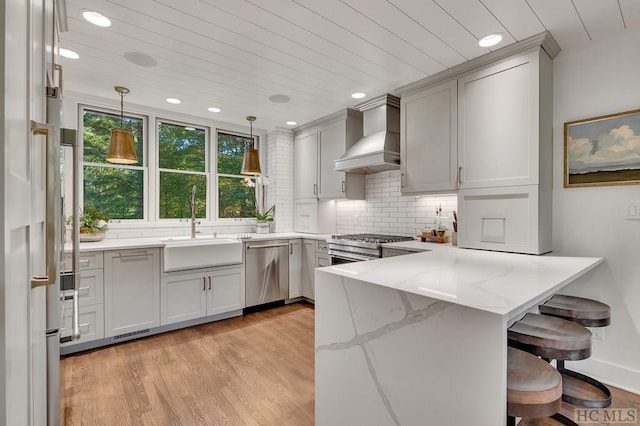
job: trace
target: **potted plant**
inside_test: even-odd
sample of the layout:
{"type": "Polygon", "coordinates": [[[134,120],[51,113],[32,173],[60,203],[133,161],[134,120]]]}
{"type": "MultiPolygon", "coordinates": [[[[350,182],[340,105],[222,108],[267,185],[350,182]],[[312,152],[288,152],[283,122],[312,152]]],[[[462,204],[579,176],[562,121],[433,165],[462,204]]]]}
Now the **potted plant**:
{"type": "Polygon", "coordinates": [[[108,230],[108,222],[109,218],[107,214],[98,210],[92,206],[85,206],[84,210],[80,210],[79,223],[80,241],[83,242],[99,241],[104,239],[106,231],[108,230]]]}
{"type": "Polygon", "coordinates": [[[253,204],[253,211],[249,214],[256,218],[256,233],[269,233],[269,223],[273,222],[274,218],[273,214],[275,209],[275,205],[273,205],[268,209],[266,209],[266,204],[265,200],[266,196],[266,187],[269,183],[268,179],[263,176],[259,176],[254,180],[247,178],[243,180],[243,184],[248,187],[256,189],[252,192],[253,204]]]}

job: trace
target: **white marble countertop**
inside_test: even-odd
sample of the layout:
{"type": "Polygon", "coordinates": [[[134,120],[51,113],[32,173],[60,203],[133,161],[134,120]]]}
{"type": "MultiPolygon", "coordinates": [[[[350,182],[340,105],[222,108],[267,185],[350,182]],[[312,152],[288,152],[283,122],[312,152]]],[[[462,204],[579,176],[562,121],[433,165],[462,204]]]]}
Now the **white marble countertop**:
{"type": "MultiPolygon", "coordinates": [[[[552,254],[540,256],[462,249],[443,244],[430,244],[425,252],[362,262],[343,264],[321,268],[322,271],[382,286],[429,297],[497,314],[510,319],[555,293],[564,286],[604,261],[598,257],[571,257],[552,254]]],[[[407,247],[427,243],[407,242],[407,247]]]]}
{"type": "MultiPolygon", "coordinates": [[[[142,248],[165,247],[167,239],[174,238],[171,236],[162,236],[160,237],[150,237],[132,238],[128,239],[124,238],[112,239],[108,238],[97,242],[88,242],[80,244],[80,251],[83,252],[142,248]]],[[[253,233],[231,234],[218,234],[217,238],[227,238],[236,239],[241,236],[250,238],[243,238],[243,241],[260,241],[276,239],[295,239],[299,238],[310,239],[325,241],[330,235],[322,234],[310,234],[294,232],[288,233],[275,233],[261,234],[253,233]]],[[[211,235],[198,234],[196,239],[205,239],[211,235]]],[[[65,252],[71,251],[71,243],[65,244],[65,252]]],[[[179,238],[185,236],[175,236],[179,238]]]]}

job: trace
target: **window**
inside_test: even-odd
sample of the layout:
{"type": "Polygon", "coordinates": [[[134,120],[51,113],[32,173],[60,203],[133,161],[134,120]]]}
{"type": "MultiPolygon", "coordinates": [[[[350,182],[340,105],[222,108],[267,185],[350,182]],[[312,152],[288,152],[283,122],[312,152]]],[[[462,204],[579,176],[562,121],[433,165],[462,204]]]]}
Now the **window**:
{"type": "Polygon", "coordinates": [[[82,108],[83,160],[83,188],[84,206],[90,206],[107,213],[110,219],[144,219],[144,184],[145,165],[144,157],[145,121],[143,117],[129,116],[124,116],[124,127],[132,131],[134,136],[135,151],[139,161],[137,165],[120,165],[107,163],[105,159],[109,146],[111,130],[120,126],[120,115],[91,109],[82,108]]]}
{"type": "Polygon", "coordinates": [[[195,185],[197,191],[196,200],[196,217],[205,219],[207,210],[207,169],[206,165],[207,149],[207,133],[205,129],[164,122],[158,122],[158,153],[159,175],[158,191],[159,205],[159,219],[168,219],[187,218],[191,217],[191,203],[192,189],[195,185]]]}
{"type": "Polygon", "coordinates": [[[231,134],[230,133],[218,132],[217,143],[217,168],[218,190],[218,218],[242,218],[253,217],[252,213],[255,208],[253,200],[254,189],[242,183],[247,177],[240,174],[244,152],[247,149],[252,145],[249,137],[231,134]]]}

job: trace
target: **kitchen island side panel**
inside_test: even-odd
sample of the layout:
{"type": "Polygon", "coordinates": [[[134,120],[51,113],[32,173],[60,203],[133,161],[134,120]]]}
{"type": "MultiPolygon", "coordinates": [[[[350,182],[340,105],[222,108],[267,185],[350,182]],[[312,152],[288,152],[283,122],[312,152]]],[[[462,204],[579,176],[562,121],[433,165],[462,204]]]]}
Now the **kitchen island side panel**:
{"type": "Polygon", "coordinates": [[[482,426],[493,426],[506,424],[506,324],[503,316],[334,274],[316,269],[316,422],[317,426],[362,424],[379,425],[471,424],[482,426]]]}

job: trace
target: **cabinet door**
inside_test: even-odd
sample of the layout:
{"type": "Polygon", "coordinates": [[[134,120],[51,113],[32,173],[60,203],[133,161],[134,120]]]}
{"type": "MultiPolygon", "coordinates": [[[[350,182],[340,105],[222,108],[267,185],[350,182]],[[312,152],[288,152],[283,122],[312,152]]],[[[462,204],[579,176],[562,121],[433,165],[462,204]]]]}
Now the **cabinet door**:
{"type": "Polygon", "coordinates": [[[105,251],[105,267],[104,271],[105,283],[105,336],[110,337],[155,327],[160,324],[160,280],[159,249],[142,249],[137,250],[105,251]]]}
{"type": "Polygon", "coordinates": [[[458,160],[457,155],[457,81],[454,80],[402,98],[401,105],[401,164],[402,172],[401,189],[402,193],[426,193],[430,192],[455,191],[457,187],[458,160]]]}
{"type": "Polygon", "coordinates": [[[318,137],[317,130],[316,129],[301,134],[295,137],[295,163],[294,167],[295,181],[295,199],[317,198],[318,190],[317,178],[318,176],[318,137]]]}
{"type": "Polygon", "coordinates": [[[458,81],[458,115],[459,164],[461,168],[460,189],[538,184],[539,112],[539,51],[509,58],[461,77],[458,81]]]}
{"type": "Polygon", "coordinates": [[[295,240],[290,240],[289,243],[289,298],[296,298],[302,296],[302,251],[302,241],[299,239],[295,240]]]}
{"type": "Polygon", "coordinates": [[[311,240],[303,240],[302,255],[302,295],[309,299],[314,299],[314,274],[316,258],[315,260],[316,253],[315,241],[311,240]]]}
{"type": "Polygon", "coordinates": [[[209,283],[206,274],[202,273],[196,273],[194,274],[173,274],[162,278],[161,291],[161,324],[164,325],[199,318],[207,315],[207,291],[209,283]]]}
{"type": "Polygon", "coordinates": [[[234,269],[219,270],[213,271],[207,274],[207,279],[211,278],[211,286],[207,295],[207,315],[211,315],[223,313],[241,309],[245,307],[245,283],[244,268],[232,268],[234,269]]]}
{"type": "Polygon", "coordinates": [[[79,302],[79,306],[86,306],[98,304],[103,304],[103,269],[93,269],[91,270],[81,270],[79,273],[79,279],[80,279],[78,292],[79,302]]]}
{"type": "MultiPolygon", "coordinates": [[[[61,346],[70,346],[98,339],[104,338],[104,319],[103,304],[98,305],[86,306],[79,306],[79,317],[80,339],[61,344],[61,346]]],[[[70,337],[72,330],[72,315],[73,311],[70,307],[63,310],[60,334],[61,338],[70,337]]]]}
{"type": "Polygon", "coordinates": [[[346,172],[334,171],[334,160],[342,156],[345,152],[346,121],[342,120],[320,128],[318,132],[319,146],[319,184],[318,199],[331,199],[344,198],[346,190],[346,172]]]}

